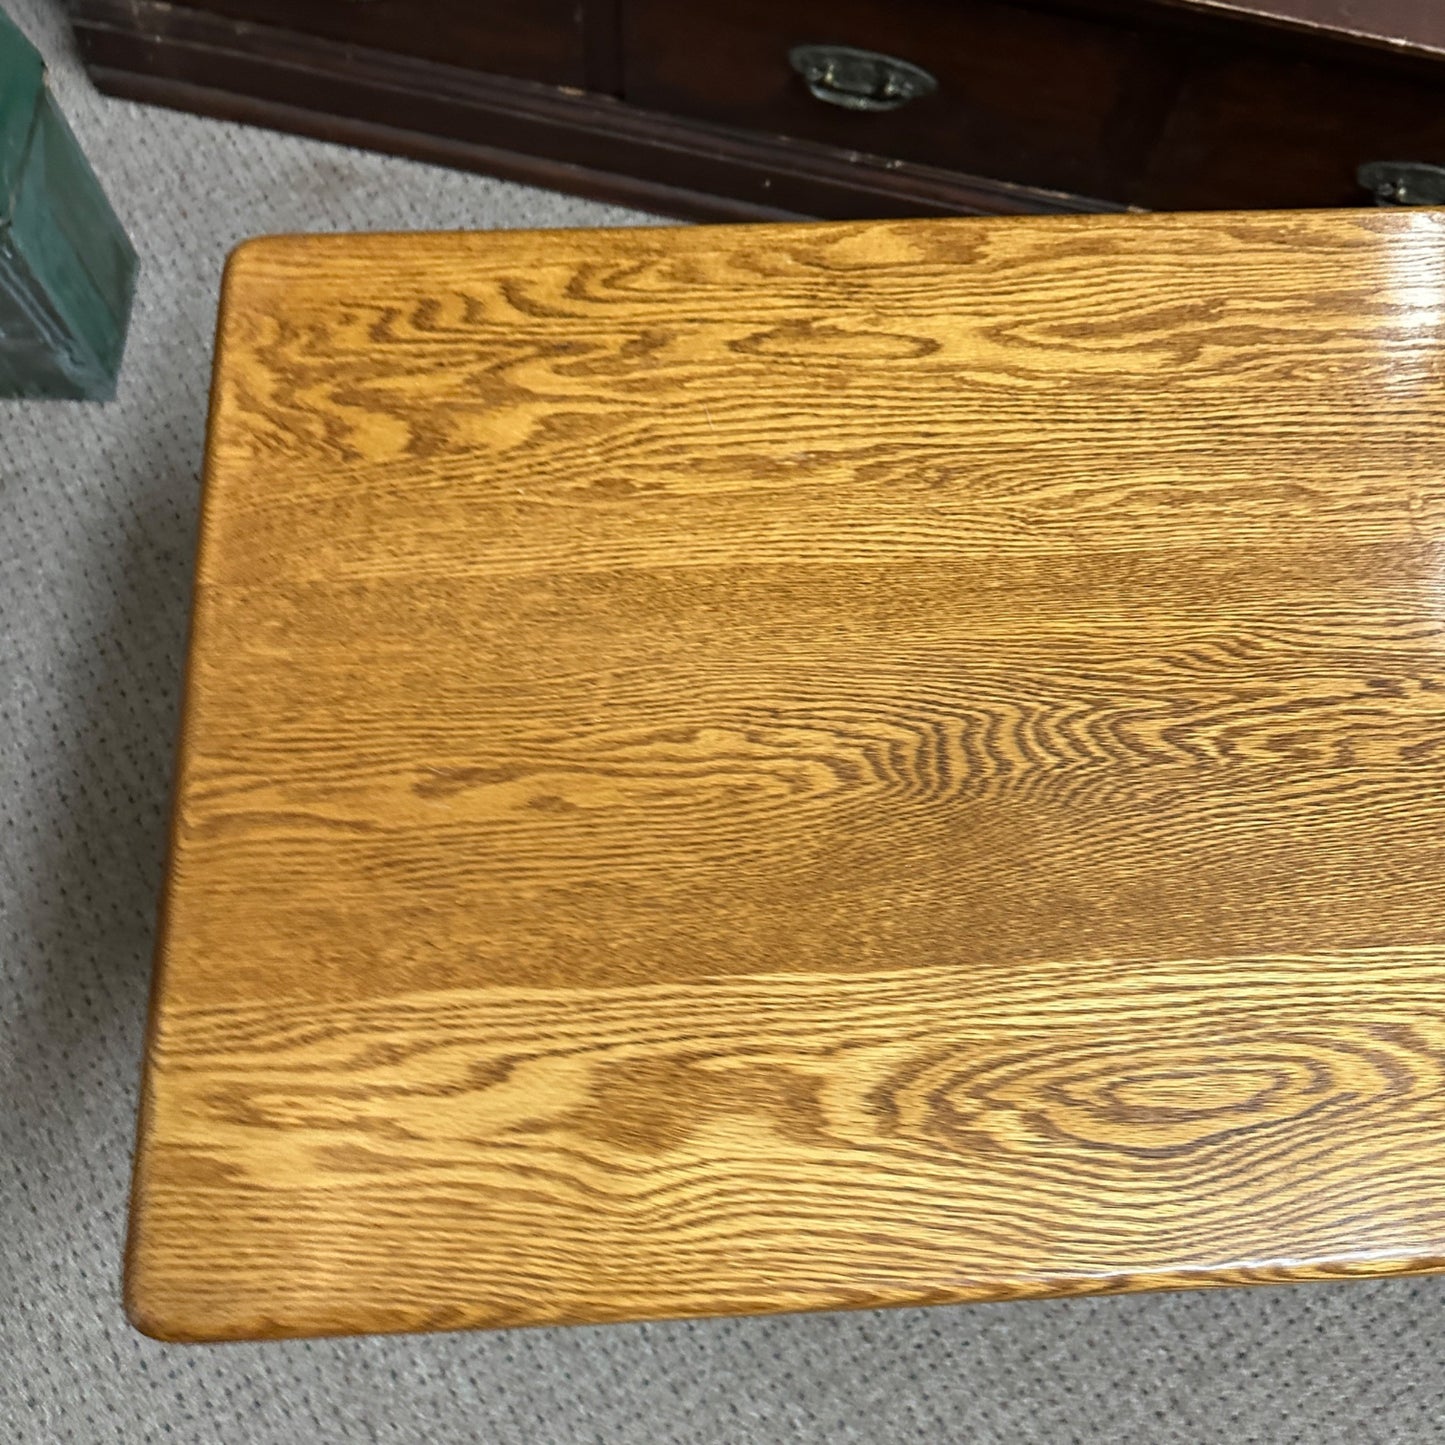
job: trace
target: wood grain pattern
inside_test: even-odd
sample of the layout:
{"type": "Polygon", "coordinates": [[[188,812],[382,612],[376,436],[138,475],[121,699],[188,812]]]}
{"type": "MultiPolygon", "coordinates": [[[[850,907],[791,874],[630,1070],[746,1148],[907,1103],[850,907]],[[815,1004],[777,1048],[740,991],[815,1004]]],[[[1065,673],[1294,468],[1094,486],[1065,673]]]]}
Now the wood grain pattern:
{"type": "Polygon", "coordinates": [[[1445,215],[1380,212],[259,240],[237,253],[225,282],[192,646],[128,1255],[128,1308],[143,1330],[180,1340],[437,1328],[974,1299],[1445,1269],[1445,485],[1439,468],[1445,215]]]}

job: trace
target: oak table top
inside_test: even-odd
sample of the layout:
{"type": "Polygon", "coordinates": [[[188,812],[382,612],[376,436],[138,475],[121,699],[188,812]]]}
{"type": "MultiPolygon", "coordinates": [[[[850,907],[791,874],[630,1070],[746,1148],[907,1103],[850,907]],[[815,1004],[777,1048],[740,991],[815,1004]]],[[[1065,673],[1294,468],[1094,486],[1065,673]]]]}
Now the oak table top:
{"type": "Polygon", "coordinates": [[[224,288],[186,698],[140,1130],[126,1292],[133,1320],[163,1338],[212,1340],[990,1299],[1445,1269],[1445,213],[1380,211],[260,239],[234,256],[224,288]]]}

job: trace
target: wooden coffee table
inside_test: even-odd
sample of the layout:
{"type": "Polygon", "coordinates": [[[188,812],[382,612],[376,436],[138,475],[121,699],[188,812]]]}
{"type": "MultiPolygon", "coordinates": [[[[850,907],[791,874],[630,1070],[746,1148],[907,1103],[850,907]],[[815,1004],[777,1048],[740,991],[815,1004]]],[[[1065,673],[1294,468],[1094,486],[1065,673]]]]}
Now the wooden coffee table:
{"type": "Polygon", "coordinates": [[[127,1301],[142,1330],[180,1340],[426,1329],[986,1299],[1440,1270],[1445,1253],[1445,215],[1366,212],[257,240],[234,257],[225,284],[187,694],[137,1162],[127,1301]]]}

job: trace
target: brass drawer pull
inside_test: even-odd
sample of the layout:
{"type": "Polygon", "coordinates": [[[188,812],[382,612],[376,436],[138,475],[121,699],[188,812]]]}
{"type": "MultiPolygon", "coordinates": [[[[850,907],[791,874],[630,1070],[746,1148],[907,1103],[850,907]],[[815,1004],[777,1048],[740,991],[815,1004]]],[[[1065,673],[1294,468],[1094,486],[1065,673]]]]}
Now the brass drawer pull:
{"type": "Polygon", "coordinates": [[[1445,205],[1445,167],[1421,162],[1388,162],[1376,161],[1363,164],[1358,168],[1357,179],[1360,185],[1373,193],[1378,205],[1445,205]]]}
{"type": "Polygon", "coordinates": [[[792,68],[802,77],[814,97],[828,104],[859,111],[889,111],[936,91],[939,83],[931,73],[907,61],[874,52],[844,46],[815,44],[793,47],[788,56],[792,68]]]}

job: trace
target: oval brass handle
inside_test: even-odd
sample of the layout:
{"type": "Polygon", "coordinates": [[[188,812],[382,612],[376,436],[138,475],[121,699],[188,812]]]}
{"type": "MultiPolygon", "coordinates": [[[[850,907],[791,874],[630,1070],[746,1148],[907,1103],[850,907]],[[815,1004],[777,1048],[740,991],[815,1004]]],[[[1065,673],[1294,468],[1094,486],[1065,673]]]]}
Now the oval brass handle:
{"type": "Polygon", "coordinates": [[[935,92],[939,85],[933,75],[910,62],[874,52],[844,46],[815,44],[795,46],[789,53],[790,66],[803,78],[814,98],[829,104],[857,111],[892,111],[915,99],[935,92]]]}

